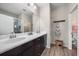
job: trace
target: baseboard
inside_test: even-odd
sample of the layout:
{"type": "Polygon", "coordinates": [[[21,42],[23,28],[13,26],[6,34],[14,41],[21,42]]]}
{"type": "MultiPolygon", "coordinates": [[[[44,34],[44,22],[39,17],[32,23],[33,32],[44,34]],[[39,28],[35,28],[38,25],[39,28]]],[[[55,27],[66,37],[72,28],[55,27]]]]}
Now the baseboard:
{"type": "Polygon", "coordinates": [[[70,50],[72,50],[72,48],[64,45],[63,47],[65,47],[69,49],[70,50]]]}
{"type": "Polygon", "coordinates": [[[46,48],[50,48],[50,46],[46,46],[46,48]]]}
{"type": "Polygon", "coordinates": [[[72,50],[72,48],[67,48],[70,50],[72,50]]]}

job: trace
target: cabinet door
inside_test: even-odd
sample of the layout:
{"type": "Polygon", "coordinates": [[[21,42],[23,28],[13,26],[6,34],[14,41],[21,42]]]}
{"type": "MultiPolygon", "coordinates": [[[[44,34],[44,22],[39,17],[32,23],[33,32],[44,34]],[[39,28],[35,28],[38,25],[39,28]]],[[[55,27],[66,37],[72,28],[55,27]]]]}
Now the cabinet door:
{"type": "Polygon", "coordinates": [[[25,56],[33,56],[34,54],[33,42],[32,40],[31,42],[27,42],[29,43],[23,45],[23,47],[27,48],[22,52],[22,54],[20,55],[25,56]]]}
{"type": "Polygon", "coordinates": [[[39,56],[40,54],[40,39],[39,38],[34,40],[34,46],[33,44],[34,48],[34,54],[35,56],[39,56]]]}
{"type": "Polygon", "coordinates": [[[40,39],[40,53],[41,55],[44,50],[45,48],[45,42],[44,37],[43,35],[40,39]]]}
{"type": "Polygon", "coordinates": [[[31,47],[27,49],[22,53],[22,56],[33,56],[34,55],[34,51],[32,47],[31,47]]]}

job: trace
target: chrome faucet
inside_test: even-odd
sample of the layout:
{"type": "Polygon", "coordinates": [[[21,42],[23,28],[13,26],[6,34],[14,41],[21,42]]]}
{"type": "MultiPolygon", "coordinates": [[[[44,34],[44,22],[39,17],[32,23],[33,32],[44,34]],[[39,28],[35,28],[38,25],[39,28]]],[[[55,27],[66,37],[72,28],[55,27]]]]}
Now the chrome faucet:
{"type": "Polygon", "coordinates": [[[10,34],[10,38],[13,39],[11,38],[16,38],[16,34],[13,32],[11,33],[10,34]]]}

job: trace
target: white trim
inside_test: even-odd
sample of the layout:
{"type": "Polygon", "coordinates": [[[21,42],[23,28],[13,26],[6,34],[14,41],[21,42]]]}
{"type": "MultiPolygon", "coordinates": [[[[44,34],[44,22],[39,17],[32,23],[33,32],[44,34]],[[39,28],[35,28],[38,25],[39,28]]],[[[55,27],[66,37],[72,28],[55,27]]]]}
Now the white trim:
{"type": "Polygon", "coordinates": [[[68,17],[68,22],[67,20],[68,24],[68,48],[71,49],[72,49],[72,34],[71,36],[72,30],[71,19],[71,14],[69,14],[68,17]]]}
{"type": "Polygon", "coordinates": [[[46,48],[51,48],[47,46],[46,46],[46,48]]]}
{"type": "MultiPolygon", "coordinates": [[[[68,48],[71,49],[72,49],[72,37],[71,32],[72,34],[72,29],[71,18],[71,14],[75,11],[78,6],[78,4],[74,4],[71,8],[70,13],[68,15],[68,40],[69,38],[68,46],[69,44],[68,48]]],[[[77,48],[77,50],[78,50],[78,49],[77,48]]]]}

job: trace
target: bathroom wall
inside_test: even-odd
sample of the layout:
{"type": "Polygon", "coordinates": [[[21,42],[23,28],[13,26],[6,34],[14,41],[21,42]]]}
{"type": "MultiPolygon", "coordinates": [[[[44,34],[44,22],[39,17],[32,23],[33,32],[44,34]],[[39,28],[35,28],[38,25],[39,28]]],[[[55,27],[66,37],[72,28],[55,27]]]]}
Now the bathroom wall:
{"type": "Polygon", "coordinates": [[[40,9],[38,7],[33,14],[33,32],[39,32],[40,31],[39,27],[40,25],[39,24],[39,20],[40,18],[39,13],[40,9]]]}
{"type": "Polygon", "coordinates": [[[55,24],[53,23],[53,21],[65,20],[65,22],[62,23],[63,26],[62,28],[63,28],[63,31],[61,33],[63,36],[60,37],[60,39],[57,40],[63,40],[64,43],[64,46],[68,47],[68,42],[69,40],[68,40],[68,29],[67,29],[67,21],[66,20],[68,19],[68,13],[70,12],[68,11],[69,10],[68,4],[65,4],[65,5],[61,5],[62,6],[56,7],[54,6],[54,8],[51,10],[51,14],[52,16],[51,16],[51,21],[52,23],[51,24],[52,27],[51,27],[51,32],[52,32],[51,37],[52,38],[51,43],[55,43],[56,38],[55,38],[55,24]],[[63,28],[64,27],[64,28],[63,28]]]}
{"type": "Polygon", "coordinates": [[[2,14],[0,14],[0,35],[10,34],[10,33],[14,31],[13,26],[13,21],[14,23],[13,19],[15,19],[13,17],[2,14]]]}
{"type": "Polygon", "coordinates": [[[40,31],[46,31],[47,33],[47,48],[50,48],[50,39],[51,41],[50,32],[50,4],[46,3],[45,3],[43,7],[40,8],[40,31]]]}

